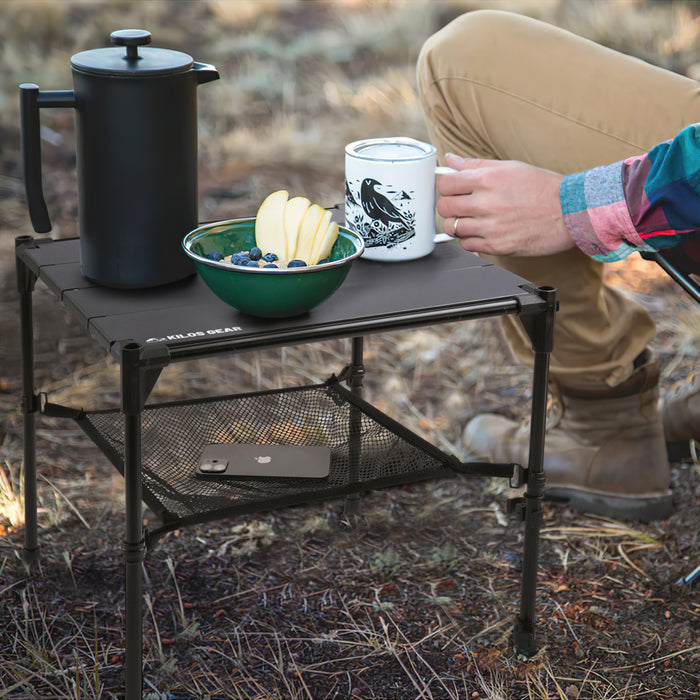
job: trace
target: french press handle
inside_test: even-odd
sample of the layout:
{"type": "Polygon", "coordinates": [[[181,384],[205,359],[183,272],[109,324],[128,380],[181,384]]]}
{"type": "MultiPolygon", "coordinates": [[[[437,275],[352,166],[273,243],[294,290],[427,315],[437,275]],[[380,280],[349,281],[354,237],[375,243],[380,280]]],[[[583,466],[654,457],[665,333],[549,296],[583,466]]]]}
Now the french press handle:
{"type": "Polygon", "coordinates": [[[25,190],[30,217],[35,233],[47,233],[52,229],[43,193],[39,107],[76,107],[75,92],[70,90],[40,91],[38,85],[30,83],[24,83],[19,86],[20,92],[21,143],[25,190]]]}

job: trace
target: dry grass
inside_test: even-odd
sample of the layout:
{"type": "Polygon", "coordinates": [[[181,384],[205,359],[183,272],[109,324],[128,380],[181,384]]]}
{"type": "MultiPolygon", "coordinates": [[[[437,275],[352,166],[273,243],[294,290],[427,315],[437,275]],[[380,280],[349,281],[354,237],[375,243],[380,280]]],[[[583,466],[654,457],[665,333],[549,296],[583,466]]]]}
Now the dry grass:
{"type": "MultiPolygon", "coordinates": [[[[498,483],[458,480],[367,496],[357,528],[348,531],[339,520],[342,504],[332,503],[197,527],[169,535],[145,562],[144,696],[150,700],[187,698],[451,698],[605,699],[693,697],[699,695],[698,600],[672,583],[696,563],[698,465],[685,465],[674,472],[675,485],[683,495],[679,516],[665,524],[635,527],[546,507],[542,544],[539,610],[543,649],[527,663],[512,656],[510,640],[519,576],[520,532],[509,525],[502,507],[509,492],[498,483]]],[[[30,232],[23,203],[17,153],[17,83],[33,80],[46,90],[70,87],[69,54],[103,44],[110,31],[126,25],[150,28],[156,45],[177,47],[218,66],[223,79],[200,89],[201,213],[203,219],[247,215],[265,193],[280,185],[324,202],[342,200],[342,148],[354,138],[391,133],[425,136],[412,71],[422,39],[453,14],[484,5],[527,12],[670,67],[690,69],[697,59],[697,22],[692,3],[568,0],[494,2],[362,1],[64,2],[1,3],[0,160],[0,251],[3,330],[15,328],[10,254],[14,235],[30,232]]],[[[16,556],[21,542],[21,424],[16,345],[7,338],[0,345],[0,438],[4,465],[0,475],[0,698],[119,698],[123,659],[122,563],[116,543],[122,526],[122,480],[80,433],[59,419],[39,419],[41,571],[29,577],[16,556]]],[[[529,375],[510,365],[494,321],[376,335],[366,340],[366,398],[443,448],[460,454],[460,426],[477,411],[504,408],[504,398],[527,396],[529,375]]],[[[166,367],[152,399],[208,395],[213,383],[238,391],[318,382],[341,368],[350,352],[346,340],[166,367]]],[[[56,402],[93,408],[118,405],[116,365],[93,351],[75,326],[51,325],[56,302],[40,287],[36,293],[38,385],[56,402]]],[[[608,268],[609,279],[647,303],[660,329],[654,346],[663,359],[665,386],[688,373],[698,357],[700,322],[696,308],[649,264],[630,262],[608,268]]],[[[57,236],[74,235],[75,181],[72,172],[72,114],[48,109],[42,118],[49,140],[44,143],[46,193],[57,236]]],[[[508,401],[505,411],[518,416],[528,402],[508,401]]]]}

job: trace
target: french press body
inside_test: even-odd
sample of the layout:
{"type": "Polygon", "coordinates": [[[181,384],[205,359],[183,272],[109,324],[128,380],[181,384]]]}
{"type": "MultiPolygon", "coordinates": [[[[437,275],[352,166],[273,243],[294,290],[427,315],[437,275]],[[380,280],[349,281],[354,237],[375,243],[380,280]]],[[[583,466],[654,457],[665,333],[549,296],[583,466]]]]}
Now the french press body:
{"type": "Polygon", "coordinates": [[[144,47],[152,38],[145,30],[122,30],[111,33],[113,47],[82,51],[71,58],[73,90],[41,90],[34,84],[20,84],[22,145],[27,202],[34,231],[42,233],[52,230],[42,186],[39,108],[69,107],[75,110],[79,234],[82,274],[99,285],[117,288],[145,288],[171,283],[193,274],[192,263],[182,250],[181,239],[198,224],[198,183],[197,86],[220,77],[214,66],[196,62],[187,54],[166,49],[144,47]]]}

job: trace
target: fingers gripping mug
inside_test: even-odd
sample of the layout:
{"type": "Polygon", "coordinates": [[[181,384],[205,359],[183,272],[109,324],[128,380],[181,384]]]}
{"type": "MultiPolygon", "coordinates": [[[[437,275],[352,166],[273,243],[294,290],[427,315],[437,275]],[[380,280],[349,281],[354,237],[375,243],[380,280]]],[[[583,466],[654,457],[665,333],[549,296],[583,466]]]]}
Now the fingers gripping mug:
{"type": "Polygon", "coordinates": [[[437,242],[452,239],[447,234],[436,234],[435,217],[435,175],[455,171],[449,167],[438,167],[435,146],[405,137],[391,137],[360,140],[347,145],[345,151],[345,225],[363,237],[365,246],[363,258],[381,261],[406,261],[426,256],[432,252],[437,242]]]}

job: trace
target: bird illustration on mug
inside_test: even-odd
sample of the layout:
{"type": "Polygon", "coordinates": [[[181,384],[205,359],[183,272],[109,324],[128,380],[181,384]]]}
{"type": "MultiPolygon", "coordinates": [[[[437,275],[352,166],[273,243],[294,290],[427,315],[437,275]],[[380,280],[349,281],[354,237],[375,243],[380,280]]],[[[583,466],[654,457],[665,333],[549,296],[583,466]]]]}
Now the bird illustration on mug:
{"type": "Polygon", "coordinates": [[[415,210],[413,197],[403,189],[399,191],[386,186],[372,178],[364,178],[354,193],[351,186],[346,180],[346,217],[351,220],[354,230],[362,236],[366,247],[386,246],[390,248],[415,236],[415,210]]]}

